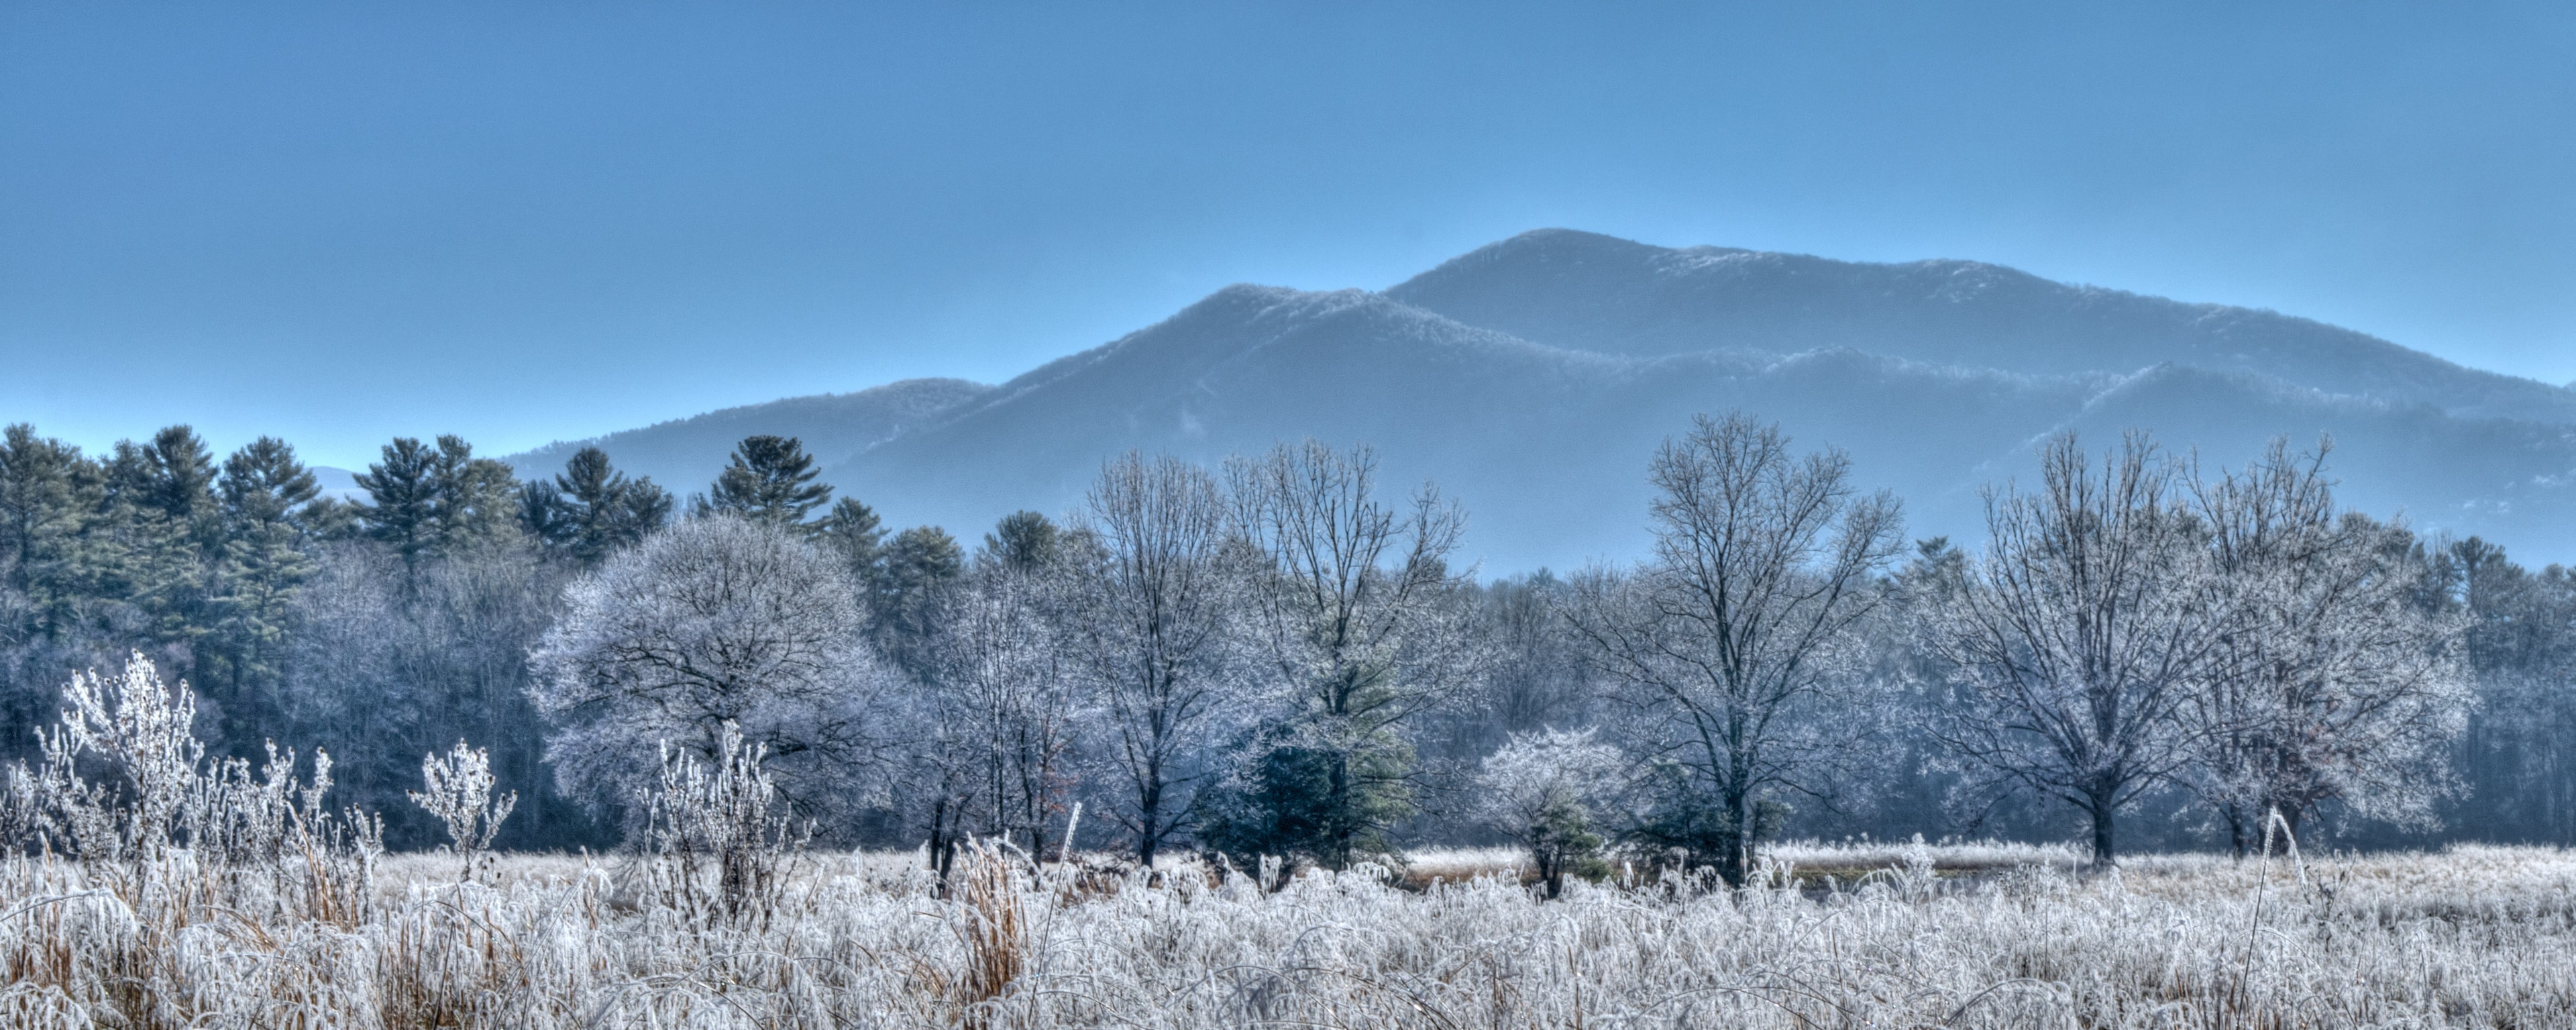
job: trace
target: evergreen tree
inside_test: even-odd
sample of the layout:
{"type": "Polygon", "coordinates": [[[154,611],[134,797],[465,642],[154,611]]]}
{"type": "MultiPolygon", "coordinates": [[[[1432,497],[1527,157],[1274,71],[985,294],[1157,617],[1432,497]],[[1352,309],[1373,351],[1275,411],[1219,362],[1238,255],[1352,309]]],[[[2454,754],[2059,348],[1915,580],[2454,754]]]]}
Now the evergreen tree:
{"type": "Polygon", "coordinates": [[[755,434],[739,442],[728,465],[711,486],[709,509],[734,514],[747,518],[793,526],[803,523],[811,512],[829,499],[831,486],[814,482],[819,472],[797,438],[755,434]]]}
{"type": "Polygon", "coordinates": [[[0,582],[27,598],[36,624],[27,629],[52,634],[67,615],[69,598],[64,579],[82,522],[75,471],[84,463],[77,448],[50,438],[37,437],[33,426],[20,422],[0,433],[0,582]]]}
{"type": "Polygon", "coordinates": [[[965,572],[964,552],[954,538],[938,527],[915,527],[898,534],[886,550],[885,572],[871,606],[882,651],[901,668],[917,676],[927,672],[927,645],[938,628],[938,612],[947,592],[965,572]]]}
{"type": "MultiPolygon", "coordinates": [[[[128,604],[146,621],[148,638],[157,643],[192,644],[211,628],[208,599],[213,552],[219,548],[221,531],[212,490],[213,462],[205,446],[187,426],[172,426],[161,431],[146,445],[119,440],[105,469],[104,491],[84,538],[84,554],[95,599],[128,604]]],[[[192,681],[203,677],[191,662],[180,676],[192,681]]]]}
{"type": "Polygon", "coordinates": [[[1033,571],[1053,563],[1059,554],[1060,528],[1039,512],[1023,510],[1004,517],[998,523],[994,531],[985,536],[983,546],[985,552],[1014,571],[1023,572],[1033,571]]]}
{"type": "Polygon", "coordinates": [[[836,501],[828,514],[819,523],[820,540],[829,551],[839,556],[864,598],[875,597],[886,574],[887,542],[881,519],[869,506],[853,498],[843,497],[836,501]]]}
{"type": "Polygon", "coordinates": [[[433,447],[413,438],[398,438],[383,448],[383,462],[371,464],[368,473],[356,477],[359,485],[369,493],[372,503],[357,505],[356,516],[368,536],[392,546],[404,563],[407,583],[415,583],[425,559],[506,540],[518,533],[522,508],[519,489],[509,466],[493,459],[473,457],[471,445],[455,435],[442,435],[433,447]]]}
{"type": "Polygon", "coordinates": [[[640,541],[666,523],[673,506],[669,494],[647,476],[631,480],[613,468],[607,453],[593,446],[578,451],[567,463],[565,472],[554,477],[555,504],[560,515],[558,533],[562,549],[584,566],[595,564],[612,552],[640,541]]]}
{"type": "Polygon", "coordinates": [[[555,483],[544,479],[531,479],[521,483],[518,490],[520,527],[524,533],[550,555],[567,555],[577,532],[570,506],[555,483]]]}
{"type": "Polygon", "coordinates": [[[154,510],[174,524],[206,536],[220,532],[214,486],[218,472],[207,445],[186,425],[162,428],[149,443],[137,449],[144,469],[139,503],[154,510]]]}
{"type": "Polygon", "coordinates": [[[404,437],[393,440],[382,449],[383,461],[369,465],[369,471],[356,477],[357,484],[369,494],[370,502],[356,505],[355,514],[366,535],[392,547],[404,563],[407,581],[416,578],[420,563],[433,553],[439,542],[438,517],[440,487],[437,451],[415,438],[404,437]]]}
{"type": "Polygon", "coordinates": [[[473,457],[471,445],[456,435],[439,436],[434,471],[435,494],[434,511],[437,547],[444,554],[512,539],[519,527],[518,483],[510,466],[494,459],[473,457]]]}
{"type": "Polygon", "coordinates": [[[246,744],[275,713],[273,689],[282,671],[294,597],[317,568],[294,515],[319,495],[317,481],[285,442],[264,436],[227,457],[222,470],[220,490],[225,537],[214,600],[218,620],[215,633],[225,675],[200,684],[200,689],[222,689],[229,740],[246,744]]]}

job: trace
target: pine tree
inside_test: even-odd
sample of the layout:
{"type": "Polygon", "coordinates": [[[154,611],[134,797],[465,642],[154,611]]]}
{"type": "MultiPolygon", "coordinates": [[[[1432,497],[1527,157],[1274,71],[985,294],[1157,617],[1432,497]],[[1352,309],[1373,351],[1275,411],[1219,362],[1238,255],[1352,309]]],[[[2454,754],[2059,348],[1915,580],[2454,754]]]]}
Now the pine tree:
{"type": "Polygon", "coordinates": [[[394,440],[382,449],[383,461],[369,465],[369,471],[356,477],[357,484],[369,494],[370,502],[356,505],[356,515],[367,536],[392,546],[404,563],[407,581],[415,577],[420,563],[434,552],[439,538],[437,521],[440,488],[437,452],[416,438],[403,437],[394,440]]]}
{"type": "Polygon", "coordinates": [[[0,581],[27,598],[38,625],[27,628],[51,635],[67,615],[66,569],[82,522],[75,472],[84,463],[77,448],[54,439],[38,437],[30,424],[11,424],[0,436],[0,581]]]}
{"type": "Polygon", "coordinates": [[[985,552],[1015,571],[1028,572],[1047,566],[1057,559],[1060,542],[1060,529],[1039,512],[1023,510],[1004,517],[997,524],[995,530],[985,536],[983,546],[985,552]]]}
{"type": "Polygon", "coordinates": [[[804,523],[810,513],[830,498],[831,486],[813,482],[819,473],[797,438],[755,434],[741,441],[731,456],[730,464],[711,485],[709,509],[736,514],[746,518],[792,526],[804,523]]]}
{"type": "MultiPolygon", "coordinates": [[[[222,531],[213,492],[214,466],[208,450],[188,426],[172,426],[159,431],[148,444],[119,441],[105,469],[105,491],[84,539],[97,597],[129,603],[149,622],[151,638],[162,643],[191,644],[211,629],[208,593],[222,531]]],[[[183,678],[202,678],[199,670],[190,668],[183,678]]]]}
{"type": "MultiPolygon", "coordinates": [[[[319,495],[316,477],[297,459],[290,444],[264,436],[227,457],[222,470],[220,489],[225,538],[215,594],[217,648],[225,661],[222,678],[229,740],[245,744],[276,707],[270,692],[279,677],[286,649],[292,603],[300,587],[318,569],[294,515],[319,495]]],[[[211,677],[199,687],[214,690],[217,678],[211,677]]]]}
{"type": "Polygon", "coordinates": [[[954,538],[938,527],[916,527],[899,533],[886,550],[885,573],[871,605],[882,651],[901,668],[920,676],[927,669],[927,644],[937,629],[937,613],[948,589],[965,573],[964,552],[954,538]]]}
{"type": "Polygon", "coordinates": [[[434,515],[438,551],[445,553],[471,549],[511,539],[518,532],[518,483],[510,466],[494,459],[473,457],[471,445],[453,434],[437,438],[434,515]]]}
{"type": "Polygon", "coordinates": [[[835,502],[829,513],[819,522],[821,543],[830,551],[840,557],[865,599],[874,597],[886,575],[887,543],[881,519],[869,506],[853,498],[843,497],[835,502]]]}
{"type": "Polygon", "coordinates": [[[672,506],[670,495],[648,477],[632,479],[614,469],[608,455],[597,447],[585,447],[568,460],[565,471],[549,481],[530,481],[522,490],[523,523],[542,544],[584,566],[594,565],[613,551],[635,544],[667,523],[672,506]]]}
{"type": "Polygon", "coordinates": [[[371,464],[368,473],[357,477],[358,484],[369,493],[372,503],[357,505],[356,514],[367,535],[392,546],[404,562],[407,585],[415,582],[424,560],[511,539],[520,531],[521,495],[510,467],[494,459],[473,457],[471,445],[455,435],[442,435],[432,447],[415,438],[398,438],[383,448],[383,462],[371,464]]]}

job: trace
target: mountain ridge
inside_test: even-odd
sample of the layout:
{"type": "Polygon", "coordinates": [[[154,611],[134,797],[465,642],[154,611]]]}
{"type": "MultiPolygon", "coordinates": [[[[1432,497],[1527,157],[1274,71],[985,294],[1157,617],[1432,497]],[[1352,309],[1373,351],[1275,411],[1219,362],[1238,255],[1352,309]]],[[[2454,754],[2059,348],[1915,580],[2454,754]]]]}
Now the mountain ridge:
{"type": "MultiPolygon", "coordinates": [[[[1975,261],[1877,265],[1723,248],[1662,248],[1558,229],[1528,234],[1468,253],[1382,292],[1229,285],[1153,324],[988,387],[965,383],[850,435],[864,445],[817,451],[828,479],[901,524],[943,524],[965,537],[1011,510],[1068,511],[1106,458],[1132,448],[1209,461],[1305,436],[1378,448],[1392,489],[1431,479],[1473,511],[1470,548],[1504,571],[1644,553],[1647,457],[1695,413],[1740,409],[1782,423],[1802,447],[1841,445],[1862,485],[1891,487],[1908,501],[1915,535],[1980,539],[1984,484],[2032,475],[2031,446],[2060,430],[2095,437],[2145,427],[2178,454],[2234,465],[2282,434],[2303,445],[2332,433],[2348,504],[2382,515],[2405,509],[2430,531],[2483,534],[2554,559],[2576,558],[2576,394],[2456,365],[2365,335],[2287,316],[2061,284],[1975,261]]],[[[700,433],[696,481],[664,481],[685,492],[712,476],[730,442],[700,433]]],[[[785,418],[737,414],[729,428],[785,418]]]]}

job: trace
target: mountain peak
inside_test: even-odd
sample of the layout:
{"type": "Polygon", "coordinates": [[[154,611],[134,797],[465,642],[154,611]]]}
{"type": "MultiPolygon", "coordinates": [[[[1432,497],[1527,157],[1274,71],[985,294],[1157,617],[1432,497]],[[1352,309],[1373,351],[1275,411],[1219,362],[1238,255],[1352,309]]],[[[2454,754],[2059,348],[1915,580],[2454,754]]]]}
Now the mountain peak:
{"type": "Polygon", "coordinates": [[[1551,346],[1641,358],[1726,349],[1782,354],[1842,346],[1927,363],[2057,375],[2120,373],[2162,361],[2276,378],[2327,393],[2433,405],[2455,414],[2576,424],[2576,401],[2567,390],[2461,366],[2356,332],[2263,310],[2185,302],[2053,281],[2002,265],[1955,259],[1876,264],[1726,247],[1666,248],[1583,232],[1553,229],[1523,234],[1462,256],[1387,290],[1388,297],[1459,321],[1551,346]]]}

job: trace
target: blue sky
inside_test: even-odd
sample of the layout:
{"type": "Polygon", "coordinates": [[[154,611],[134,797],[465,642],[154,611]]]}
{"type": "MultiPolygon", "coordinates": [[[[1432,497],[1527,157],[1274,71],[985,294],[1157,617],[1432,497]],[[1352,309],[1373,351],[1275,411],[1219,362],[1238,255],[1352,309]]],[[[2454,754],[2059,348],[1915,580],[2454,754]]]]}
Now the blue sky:
{"type": "Polygon", "coordinates": [[[359,466],[390,436],[459,432],[494,454],[727,406],[932,374],[997,380],[1144,325],[1228,282],[1379,289],[1464,250],[1533,227],[1564,225],[1672,245],[1709,243],[1878,260],[1963,256],[2140,292],[2269,307],[2362,329],[2469,364],[2561,383],[2576,378],[2576,6],[2443,4],[1459,4],[153,4],[11,2],[0,9],[0,415],[92,447],[185,420],[226,448],[263,432],[288,437],[316,463],[359,466]]]}

